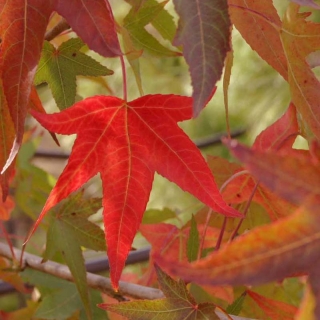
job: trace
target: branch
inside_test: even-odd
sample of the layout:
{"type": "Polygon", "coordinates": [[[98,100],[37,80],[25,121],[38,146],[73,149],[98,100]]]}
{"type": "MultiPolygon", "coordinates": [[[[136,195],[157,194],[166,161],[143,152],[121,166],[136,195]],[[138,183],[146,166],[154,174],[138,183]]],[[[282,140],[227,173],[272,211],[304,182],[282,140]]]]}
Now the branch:
{"type": "MultiPolygon", "coordinates": [[[[57,277],[69,281],[73,282],[73,278],[71,273],[67,266],[51,261],[42,262],[42,258],[32,254],[24,252],[22,262],[25,267],[40,271],[57,277]]],[[[119,284],[119,294],[125,296],[137,299],[144,299],[149,300],[160,299],[165,297],[162,291],[158,289],[143,286],[120,281],[119,284]]],[[[87,282],[89,287],[105,293],[115,298],[115,293],[112,287],[110,278],[105,277],[87,272],[87,282]]],[[[0,255],[11,260],[12,260],[12,254],[8,245],[0,242],[0,255]]],[[[215,311],[220,320],[232,319],[235,320],[254,320],[252,319],[229,315],[230,319],[222,312],[218,310],[215,311]]],[[[13,248],[17,260],[20,261],[21,249],[13,248]]]]}
{"type": "Polygon", "coordinates": [[[45,40],[50,41],[52,40],[61,33],[66,30],[70,29],[70,26],[64,18],[62,18],[52,29],[47,31],[45,35],[45,40]]]}
{"type": "MultiPolygon", "coordinates": [[[[23,255],[22,262],[24,266],[49,274],[68,281],[73,281],[73,277],[68,267],[64,265],[51,261],[49,261],[42,263],[42,258],[26,252],[23,255]]],[[[126,296],[137,299],[146,299],[151,300],[165,297],[160,290],[143,286],[120,281],[119,284],[119,295],[126,296]]],[[[91,273],[87,273],[87,282],[89,287],[105,293],[115,298],[115,293],[112,287],[110,278],[97,275],[91,273]]],[[[0,243],[0,255],[9,259],[12,260],[12,255],[8,245],[0,243]]],[[[21,250],[14,248],[16,258],[19,262],[21,254],[21,250]]]]}

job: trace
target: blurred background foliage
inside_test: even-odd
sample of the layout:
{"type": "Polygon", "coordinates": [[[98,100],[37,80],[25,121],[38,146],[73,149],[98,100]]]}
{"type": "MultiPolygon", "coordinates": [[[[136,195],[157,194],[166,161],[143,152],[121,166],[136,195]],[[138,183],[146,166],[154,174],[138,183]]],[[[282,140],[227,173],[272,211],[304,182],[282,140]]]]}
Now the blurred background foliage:
{"type": "MultiPolygon", "coordinates": [[[[289,103],[289,92],[287,83],[265,62],[249,47],[235,28],[232,33],[232,44],[234,52],[234,59],[229,89],[229,119],[232,130],[242,129],[246,130],[246,134],[239,139],[249,144],[253,142],[258,133],[269,125],[283,113],[289,103]]],[[[143,53],[139,60],[144,94],[169,94],[192,95],[192,88],[187,65],[182,57],[157,57],[143,53]]],[[[208,105],[202,112],[198,118],[183,122],[181,126],[192,139],[198,139],[226,131],[226,116],[223,98],[222,81],[217,84],[217,91],[208,105]]],[[[90,51],[89,54],[113,71],[115,75],[99,78],[77,77],[77,99],[82,99],[90,96],[99,94],[123,96],[123,82],[120,63],[119,59],[106,59],[90,51]]],[[[180,212],[186,210],[192,213],[197,202],[194,198],[160,176],[156,176],[148,207],[153,208],[169,207],[180,212]]],[[[117,22],[121,25],[131,6],[124,1],[113,1],[111,3],[117,22]]],[[[127,75],[128,99],[132,100],[140,96],[133,72],[127,62],[127,75]]],[[[38,89],[47,112],[58,112],[50,92],[47,86],[42,86],[38,89]]],[[[203,149],[204,154],[228,157],[228,152],[223,146],[219,145],[203,149]]],[[[74,137],[60,136],[59,140],[63,150],[70,150],[74,137]]],[[[274,1],[281,17],[289,1],[274,1]]],[[[91,191],[95,197],[100,193],[99,179],[95,179],[94,185],[90,184],[91,191]]],[[[53,164],[53,168],[47,168],[43,161],[39,165],[57,175],[62,168],[53,164]]],[[[56,147],[46,137],[39,148],[51,149],[56,147]]],[[[171,1],[165,7],[174,17],[178,21],[171,1]]],[[[54,40],[57,46],[73,34],[69,34],[54,40]]],[[[164,41],[164,45],[170,46],[170,44],[164,41]]],[[[83,51],[89,51],[85,47],[83,51]]],[[[152,29],[147,29],[152,33],[152,29]]]]}
{"type": "MultiPolygon", "coordinates": [[[[235,28],[232,32],[232,44],[234,52],[234,59],[228,95],[229,99],[229,119],[232,130],[243,129],[247,132],[239,139],[250,146],[260,132],[282,115],[291,101],[287,83],[247,45],[235,28]]],[[[74,137],[58,136],[61,148],[57,147],[49,134],[38,127],[32,134],[36,139],[26,138],[26,142],[21,151],[17,162],[16,207],[12,221],[8,225],[8,233],[12,230],[22,230],[14,233],[21,235],[27,232],[32,220],[21,226],[22,217],[26,215],[34,219],[39,213],[51,189],[66,163],[63,159],[34,158],[31,164],[27,164],[36,150],[51,152],[70,152],[74,137]],[[33,196],[28,197],[28,201],[23,200],[28,194],[33,196]]],[[[182,57],[158,57],[144,54],[139,59],[144,94],[170,94],[192,95],[192,89],[187,65],[182,57]]],[[[191,213],[195,213],[203,206],[190,195],[160,176],[156,175],[148,206],[149,210],[144,218],[144,223],[165,221],[181,226],[190,218],[191,213]],[[174,218],[179,213],[178,219],[174,218]],[[171,208],[160,211],[164,208],[171,208]]],[[[198,118],[181,123],[181,128],[193,139],[199,139],[226,131],[226,115],[223,98],[222,81],[217,84],[217,91],[208,105],[198,118]]],[[[113,71],[114,75],[100,78],[77,77],[77,100],[99,94],[123,97],[123,79],[119,59],[104,58],[85,48],[81,49],[113,71]]],[[[47,113],[58,112],[55,102],[47,85],[39,85],[38,91],[47,113]]],[[[117,22],[121,25],[131,6],[124,1],[112,0],[110,1],[117,22]]],[[[127,62],[127,83],[129,101],[140,96],[133,72],[127,62]]],[[[38,231],[31,241],[29,251],[39,254],[43,248],[45,234],[38,231]],[[40,242],[37,237],[43,237],[40,242]]],[[[209,155],[229,157],[228,151],[222,144],[202,149],[204,156],[209,155]]],[[[87,185],[87,194],[96,197],[101,196],[101,185],[99,177],[95,177],[87,185]]],[[[0,310],[4,305],[6,310],[13,309],[19,301],[19,296],[14,296],[18,301],[14,301],[12,295],[0,298],[0,310]]],[[[289,0],[274,0],[274,4],[282,18],[289,0]]],[[[54,45],[58,46],[75,34],[69,33],[53,40],[54,45]]],[[[139,249],[147,244],[141,235],[138,235],[133,246],[139,249]]],[[[172,1],[169,1],[165,7],[176,19],[172,1]]],[[[126,271],[137,273],[137,268],[142,270],[143,264],[135,267],[130,266],[126,271]]],[[[92,218],[98,222],[102,220],[101,211],[92,218]]],[[[19,246],[24,237],[15,239],[14,244],[19,246]]],[[[28,124],[31,129],[36,124],[30,117],[28,124]]],[[[48,222],[44,221],[41,226],[46,230],[48,222]]],[[[90,252],[85,258],[91,257],[90,252]]],[[[163,44],[170,46],[167,41],[163,44]]],[[[148,31],[153,32],[152,28],[148,31]]]]}

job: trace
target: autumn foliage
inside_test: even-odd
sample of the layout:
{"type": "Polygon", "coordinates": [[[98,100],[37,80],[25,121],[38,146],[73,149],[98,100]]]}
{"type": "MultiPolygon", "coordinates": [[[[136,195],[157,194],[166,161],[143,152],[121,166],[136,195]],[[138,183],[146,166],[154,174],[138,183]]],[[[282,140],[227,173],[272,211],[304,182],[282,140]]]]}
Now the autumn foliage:
{"type": "Polygon", "coordinates": [[[119,319],[123,316],[129,319],[219,319],[224,315],[236,315],[258,319],[320,319],[319,271],[320,255],[320,108],[320,85],[315,68],[319,66],[320,24],[312,14],[320,12],[320,6],[313,0],[292,0],[281,17],[271,0],[176,0],[160,2],[156,0],[122,0],[129,8],[122,20],[117,18],[108,0],[0,0],[0,151],[1,183],[0,229],[10,254],[0,251],[0,279],[11,284],[26,297],[25,307],[15,310],[0,310],[0,319],[119,319]],[[283,115],[256,136],[250,147],[231,138],[228,117],[228,93],[232,70],[232,28],[236,28],[250,47],[280,75],[290,90],[290,100],[283,115]],[[196,145],[180,127],[178,123],[197,117],[215,95],[217,83],[222,79],[228,133],[221,141],[230,153],[228,158],[202,154],[196,145]],[[188,66],[193,96],[170,94],[144,94],[142,82],[144,75],[139,63],[143,59],[183,59],[188,66]],[[57,180],[30,162],[36,150],[37,135],[24,123],[33,117],[59,143],[56,134],[76,136],[67,164],[57,180]],[[172,208],[146,210],[156,172],[198,199],[202,206],[183,218],[172,208]],[[18,257],[10,239],[25,236],[21,252],[28,251],[40,227],[45,230],[46,246],[38,251],[44,262],[65,264],[71,272],[72,279],[47,269],[23,263],[23,255],[18,257]],[[101,296],[86,269],[84,255],[85,250],[106,252],[109,260],[111,289],[101,296]],[[135,273],[122,272],[136,236],[151,245],[149,261],[135,273]],[[13,209],[34,219],[33,226],[23,235],[12,235],[4,229],[13,209]],[[78,76],[97,79],[104,84],[105,94],[81,99],[75,82],[78,76]],[[118,59],[122,74],[123,96],[115,96],[110,88],[115,71],[105,67],[111,59],[118,59]],[[98,173],[102,183],[102,198],[92,197],[86,191],[86,183],[98,173]],[[135,294],[134,299],[122,289],[121,279],[140,285],[150,296],[135,294]],[[55,112],[51,113],[37,93],[47,83],[55,103],[55,112]],[[136,97],[129,102],[127,83],[129,69],[137,85],[136,97]],[[308,147],[304,150],[293,147],[298,136],[306,140],[308,147]],[[90,217],[101,209],[102,218],[99,225],[90,217]],[[29,294],[35,287],[40,293],[39,300],[29,294]]]}

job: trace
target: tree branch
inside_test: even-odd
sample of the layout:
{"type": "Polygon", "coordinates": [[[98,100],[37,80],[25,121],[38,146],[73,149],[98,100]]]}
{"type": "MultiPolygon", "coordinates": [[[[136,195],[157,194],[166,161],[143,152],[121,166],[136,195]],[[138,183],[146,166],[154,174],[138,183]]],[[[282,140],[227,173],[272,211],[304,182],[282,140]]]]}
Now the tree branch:
{"type": "Polygon", "coordinates": [[[66,30],[70,29],[70,26],[64,18],[62,18],[52,29],[47,31],[45,35],[45,40],[50,41],[52,40],[61,33],[66,30]]]}
{"type": "MultiPolygon", "coordinates": [[[[25,252],[23,256],[22,262],[24,266],[49,274],[68,281],[73,281],[73,277],[68,267],[64,265],[51,261],[49,261],[42,263],[42,258],[25,252]]],[[[126,296],[137,299],[149,299],[147,300],[163,298],[164,296],[160,290],[143,286],[120,281],[119,284],[119,295],[126,296]]],[[[115,293],[112,287],[110,278],[97,275],[91,273],[87,273],[87,282],[89,287],[105,293],[115,298],[115,293]]],[[[0,243],[0,256],[2,256],[12,260],[12,255],[8,245],[0,243]]],[[[16,259],[19,261],[21,254],[21,250],[14,248],[16,259]]]]}
{"type": "MultiPolygon", "coordinates": [[[[73,282],[73,278],[71,273],[67,266],[51,261],[42,262],[42,258],[32,254],[24,252],[22,262],[26,268],[30,268],[36,270],[58,277],[58,278],[73,282]]],[[[161,290],[120,281],[119,284],[119,295],[126,296],[137,299],[145,299],[147,300],[160,299],[165,297],[161,290]]],[[[115,298],[115,293],[112,287],[110,278],[105,277],[87,272],[87,282],[89,287],[105,293],[115,298]]],[[[12,260],[12,254],[8,245],[0,242],[0,256],[7,258],[12,260]]],[[[229,314],[229,319],[225,314],[218,310],[215,311],[220,320],[234,319],[232,320],[253,320],[251,319],[230,315],[229,314]]],[[[21,249],[13,248],[17,260],[19,261],[21,256],[21,249]]]]}

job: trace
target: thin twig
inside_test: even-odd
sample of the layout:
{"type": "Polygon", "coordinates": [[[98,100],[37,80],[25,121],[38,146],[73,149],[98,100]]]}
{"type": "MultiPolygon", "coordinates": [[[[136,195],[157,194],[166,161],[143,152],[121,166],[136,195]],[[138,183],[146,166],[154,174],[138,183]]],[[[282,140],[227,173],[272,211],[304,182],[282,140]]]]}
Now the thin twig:
{"type": "Polygon", "coordinates": [[[64,31],[65,31],[71,28],[67,21],[63,18],[54,26],[54,27],[46,32],[45,36],[45,40],[50,41],[52,40],[64,31]]]}

